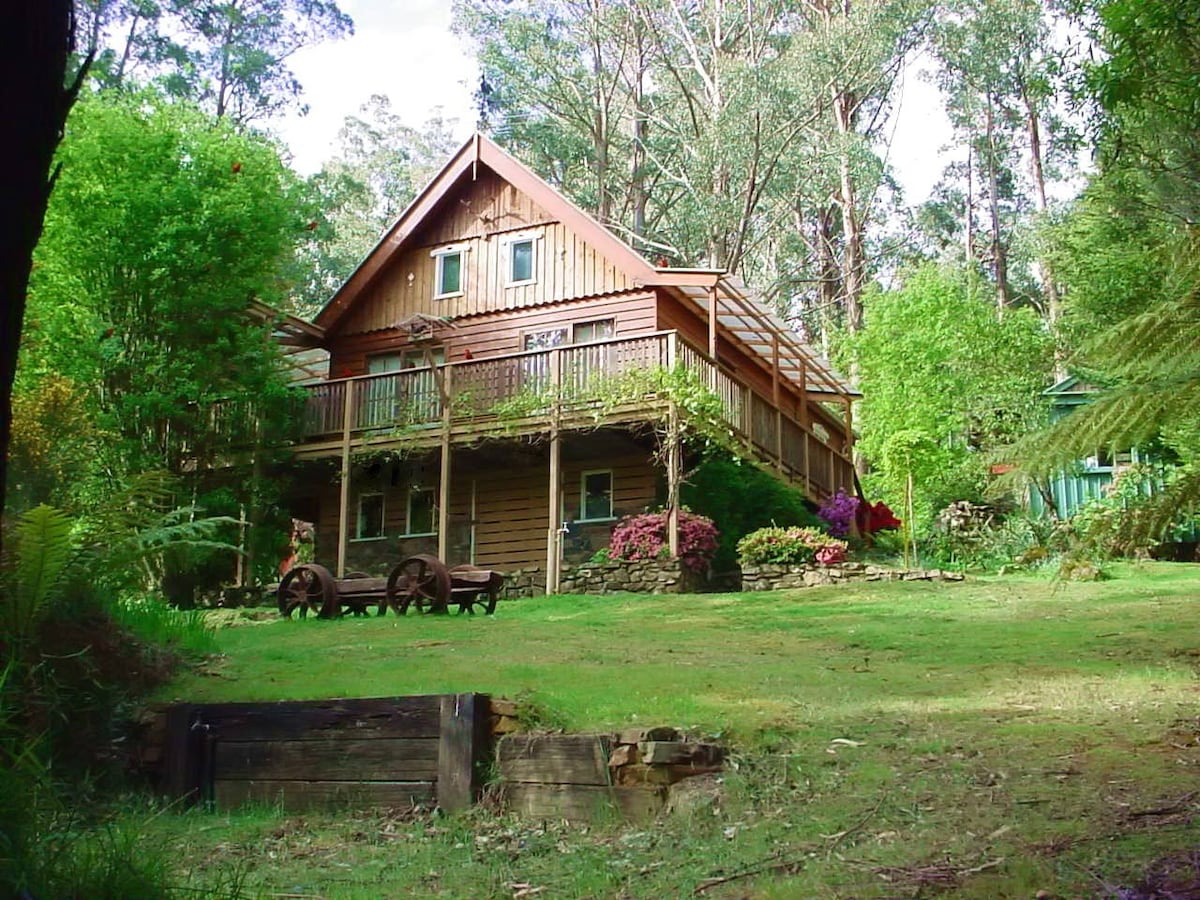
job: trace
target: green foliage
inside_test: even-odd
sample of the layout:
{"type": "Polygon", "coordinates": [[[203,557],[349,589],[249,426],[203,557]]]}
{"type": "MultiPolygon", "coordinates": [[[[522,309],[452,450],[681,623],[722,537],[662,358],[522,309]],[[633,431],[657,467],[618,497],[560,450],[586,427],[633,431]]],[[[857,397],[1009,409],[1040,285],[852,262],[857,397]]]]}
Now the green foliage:
{"type": "Polygon", "coordinates": [[[714,570],[729,571],[737,564],[737,541],[750,532],[769,525],[819,527],[819,520],[809,508],[803,495],[757,467],[719,450],[705,455],[703,461],[689,475],[681,491],[682,503],[696,512],[713,520],[720,534],[718,549],[713,562],[714,570]]]}
{"type": "Polygon", "coordinates": [[[16,545],[15,584],[6,586],[9,602],[5,604],[6,635],[20,648],[28,640],[42,616],[47,605],[57,598],[59,587],[72,554],[72,521],[62,512],[43,505],[28,511],[20,517],[15,531],[16,545]]]}
{"type": "Polygon", "coordinates": [[[207,462],[233,445],[286,437],[293,410],[266,324],[255,323],[245,313],[250,300],[276,301],[287,287],[279,279],[304,222],[295,180],[280,161],[276,147],[259,138],[235,133],[227,123],[215,123],[196,110],[146,94],[90,97],[75,106],[61,150],[62,173],[50,204],[31,286],[18,389],[35,393],[47,377],[62,374],[87,390],[86,412],[107,439],[96,442],[92,469],[117,474],[155,467],[181,472],[184,460],[207,462]]]}
{"type": "MultiPolygon", "coordinates": [[[[1042,476],[1104,448],[1121,450],[1136,446],[1175,466],[1161,489],[1116,509],[1096,508],[1099,520],[1113,519],[1117,543],[1136,548],[1164,538],[1183,513],[1200,503],[1200,474],[1195,451],[1200,411],[1200,272],[1195,234],[1200,215],[1200,87],[1195,78],[1197,29],[1200,25],[1200,7],[1184,0],[1161,0],[1151,3],[1111,0],[1098,4],[1093,36],[1106,55],[1086,72],[1094,104],[1100,169],[1056,233],[1072,301],[1069,317],[1086,336],[1072,362],[1085,379],[1105,388],[1092,402],[1015,447],[1011,455],[1029,475],[1042,476]]],[[[1112,549],[1113,537],[1098,542],[1112,549]]]]}
{"type": "Polygon", "coordinates": [[[819,529],[810,527],[777,527],[773,526],[759,529],[743,537],[736,545],[740,563],[754,565],[770,564],[783,565],[798,565],[815,562],[828,565],[844,561],[848,544],[819,529]]]}
{"type": "Polygon", "coordinates": [[[337,39],[353,33],[353,22],[330,0],[98,0],[77,3],[78,33],[81,55],[98,42],[92,77],[105,89],[129,88],[135,76],[148,79],[173,96],[200,103],[209,114],[230,119],[241,126],[299,108],[302,87],[289,66],[290,58],[299,50],[326,40],[337,39]]]}
{"type": "Polygon", "coordinates": [[[867,299],[865,329],[850,345],[860,370],[860,385],[864,395],[859,420],[862,436],[857,448],[871,463],[872,473],[866,480],[869,493],[882,495],[891,507],[907,512],[905,489],[910,475],[914,486],[915,523],[905,523],[919,531],[929,529],[935,511],[958,499],[979,500],[987,478],[987,452],[1030,430],[1046,414],[1041,393],[1049,379],[1051,342],[1035,315],[1030,310],[1008,310],[1000,319],[990,298],[981,298],[972,274],[928,265],[908,273],[899,289],[877,293],[867,299]]]}
{"type": "Polygon", "coordinates": [[[1077,543],[1076,551],[1090,558],[1103,560],[1131,556],[1144,556],[1160,541],[1186,539],[1200,527],[1200,517],[1192,507],[1164,503],[1155,496],[1164,493],[1174,501],[1172,489],[1180,480],[1186,480],[1190,474],[1187,469],[1152,463],[1139,463],[1119,471],[1103,496],[1093,499],[1076,511],[1067,524],[1071,535],[1077,543]],[[1171,508],[1174,514],[1165,521],[1158,520],[1166,508],[1171,508]],[[1152,525],[1146,521],[1147,517],[1155,519],[1152,525]]]}

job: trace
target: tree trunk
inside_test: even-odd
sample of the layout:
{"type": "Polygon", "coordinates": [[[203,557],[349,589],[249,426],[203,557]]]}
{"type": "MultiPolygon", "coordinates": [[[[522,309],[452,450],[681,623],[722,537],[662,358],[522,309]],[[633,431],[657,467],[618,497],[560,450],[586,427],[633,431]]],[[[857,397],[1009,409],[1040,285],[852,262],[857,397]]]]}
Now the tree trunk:
{"type": "Polygon", "coordinates": [[[5,124],[6,163],[3,169],[3,202],[0,206],[0,301],[3,310],[0,340],[0,510],[6,495],[7,457],[12,421],[11,400],[34,250],[41,235],[46,209],[55,178],[50,174],[54,152],[62,136],[65,120],[92,57],[85,60],[72,87],[64,88],[68,58],[73,46],[74,20],[71,0],[15,0],[7,9],[4,28],[0,32],[0,76],[8,87],[0,93],[0,121],[5,124]]]}
{"type": "Polygon", "coordinates": [[[856,103],[852,93],[834,88],[833,107],[840,141],[839,160],[839,203],[841,211],[843,239],[842,281],[846,328],[852,334],[859,332],[863,323],[861,306],[864,280],[864,242],[861,213],[858,207],[856,188],[851,162],[849,139],[854,134],[856,103]]]}
{"type": "Polygon", "coordinates": [[[1007,275],[1007,257],[1001,229],[998,190],[998,172],[993,99],[990,91],[986,94],[985,113],[987,157],[991,227],[991,248],[993,260],[993,270],[997,294],[998,313],[1002,315],[1005,308],[1011,306],[1012,300],[1007,275]]]}
{"type": "Polygon", "coordinates": [[[974,241],[974,186],[973,182],[974,158],[973,135],[968,144],[968,154],[966,164],[966,194],[964,206],[964,244],[965,260],[967,267],[973,269],[976,259],[974,241]]]}
{"type": "MultiPolygon", "coordinates": [[[[1030,145],[1031,168],[1038,211],[1044,219],[1048,211],[1043,155],[1039,120],[1036,105],[1022,79],[1019,84],[1021,97],[1026,110],[1026,124],[1030,145]]],[[[1051,263],[1047,254],[1043,253],[1038,260],[1046,298],[1046,320],[1052,337],[1057,337],[1057,327],[1061,314],[1061,299],[1051,263]]],[[[1056,338],[1054,353],[1056,379],[1061,379],[1067,375],[1064,353],[1056,338]]]]}
{"type": "Polygon", "coordinates": [[[131,18],[130,27],[122,53],[121,59],[114,77],[112,86],[119,89],[123,83],[128,64],[135,44],[137,28],[140,22],[140,12],[135,10],[131,18]]]}
{"type": "Polygon", "coordinates": [[[601,11],[600,0],[593,0],[591,7],[591,42],[593,93],[592,103],[593,117],[592,127],[593,147],[597,185],[597,219],[606,225],[612,222],[613,199],[611,191],[608,104],[603,87],[605,72],[602,43],[599,31],[601,11]]]}
{"type": "Polygon", "coordinates": [[[644,237],[646,225],[647,191],[645,179],[646,173],[646,153],[648,122],[648,112],[646,106],[645,79],[649,63],[642,17],[635,17],[633,21],[636,56],[635,69],[632,87],[633,117],[633,134],[631,158],[631,177],[630,186],[632,206],[632,232],[637,237],[644,237]]]}

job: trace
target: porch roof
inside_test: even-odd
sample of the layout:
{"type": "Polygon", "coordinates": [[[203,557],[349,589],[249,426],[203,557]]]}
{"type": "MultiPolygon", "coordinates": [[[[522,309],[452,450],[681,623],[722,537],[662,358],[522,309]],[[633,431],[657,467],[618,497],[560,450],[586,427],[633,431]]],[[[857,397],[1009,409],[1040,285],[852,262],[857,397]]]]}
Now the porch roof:
{"type": "Polygon", "coordinates": [[[771,311],[755,292],[737,276],[716,270],[659,268],[661,283],[673,288],[707,315],[711,289],[716,291],[717,321],[722,329],[748,348],[769,371],[774,365],[776,339],[778,339],[778,362],[781,375],[809,393],[855,398],[862,397],[861,392],[835,370],[832,364],[813,347],[801,339],[784,319],[771,311]]]}

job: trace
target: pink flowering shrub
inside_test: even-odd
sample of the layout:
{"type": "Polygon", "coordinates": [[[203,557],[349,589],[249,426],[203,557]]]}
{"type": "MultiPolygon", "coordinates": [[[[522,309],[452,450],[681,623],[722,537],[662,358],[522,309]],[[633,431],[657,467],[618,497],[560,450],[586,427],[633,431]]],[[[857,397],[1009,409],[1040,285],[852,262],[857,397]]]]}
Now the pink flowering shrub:
{"type": "Polygon", "coordinates": [[[846,542],[833,537],[814,527],[770,527],[759,529],[743,537],[737,545],[739,560],[744,564],[764,564],[795,565],[816,562],[822,565],[832,565],[846,560],[847,546],[846,542]]]}
{"type": "Polygon", "coordinates": [[[827,499],[820,506],[818,515],[827,522],[829,532],[836,537],[844,537],[850,533],[851,527],[855,521],[860,503],[859,498],[847,495],[843,489],[839,489],[834,496],[827,499]]]}
{"type": "MultiPolygon", "coordinates": [[[[668,512],[663,511],[624,517],[613,529],[610,544],[611,558],[629,560],[661,559],[669,558],[668,512]]],[[[679,557],[684,567],[695,572],[706,572],[718,547],[718,531],[710,519],[682,509],[679,514],[679,557]]]]}

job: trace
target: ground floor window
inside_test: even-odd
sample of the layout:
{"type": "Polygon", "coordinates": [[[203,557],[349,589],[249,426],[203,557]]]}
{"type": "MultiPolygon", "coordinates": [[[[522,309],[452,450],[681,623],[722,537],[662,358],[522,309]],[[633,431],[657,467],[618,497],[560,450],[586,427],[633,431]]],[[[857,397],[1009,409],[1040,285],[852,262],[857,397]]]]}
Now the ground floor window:
{"type": "Polygon", "coordinates": [[[435,534],[435,497],[433,488],[419,487],[410,488],[408,497],[407,520],[407,536],[435,534]]]}
{"type": "Polygon", "coordinates": [[[613,519],[613,505],[612,474],[611,470],[583,471],[581,479],[580,521],[591,521],[613,519]]]}
{"type": "Polygon", "coordinates": [[[356,530],[356,539],[369,539],[384,537],[384,495],[380,493],[359,494],[356,530]]]}

